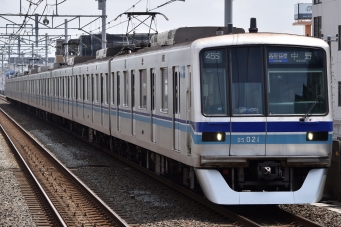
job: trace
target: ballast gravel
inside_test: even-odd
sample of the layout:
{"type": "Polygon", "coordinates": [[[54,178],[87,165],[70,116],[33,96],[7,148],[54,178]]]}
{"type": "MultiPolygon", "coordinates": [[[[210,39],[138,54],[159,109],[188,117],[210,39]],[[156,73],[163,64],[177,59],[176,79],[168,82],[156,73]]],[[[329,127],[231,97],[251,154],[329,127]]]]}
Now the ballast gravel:
{"type": "Polygon", "coordinates": [[[324,226],[333,227],[340,227],[341,225],[341,214],[333,211],[331,211],[323,207],[317,207],[313,205],[279,205],[280,207],[281,208],[295,214],[311,220],[320,224],[324,226]]]}
{"type": "Polygon", "coordinates": [[[36,226],[32,219],[31,214],[17,182],[13,170],[19,168],[15,159],[6,143],[6,142],[2,134],[0,132],[0,226],[8,227],[11,226],[21,227],[32,226],[36,226]]]}
{"type": "Polygon", "coordinates": [[[59,129],[51,126],[47,123],[15,107],[5,104],[0,104],[0,108],[4,109],[14,119],[45,147],[58,159],[67,167],[73,171],[82,181],[98,194],[107,198],[114,207],[114,211],[119,210],[121,214],[128,216],[128,223],[151,227],[158,226],[195,226],[212,227],[225,225],[226,226],[232,226],[233,220],[225,220],[210,210],[203,207],[177,192],[172,190],[165,186],[116,160],[111,156],[100,151],[84,142],[73,137],[59,129]]]}

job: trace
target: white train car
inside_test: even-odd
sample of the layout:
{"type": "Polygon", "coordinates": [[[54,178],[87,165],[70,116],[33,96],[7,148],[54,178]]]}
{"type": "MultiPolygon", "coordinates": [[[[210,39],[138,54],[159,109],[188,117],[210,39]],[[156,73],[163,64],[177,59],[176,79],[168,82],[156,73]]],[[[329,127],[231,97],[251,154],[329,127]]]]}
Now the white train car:
{"type": "Polygon", "coordinates": [[[40,112],[51,113],[51,120],[61,122],[74,131],[94,142],[99,143],[158,173],[179,181],[193,189],[200,187],[206,197],[214,203],[226,204],[295,204],[316,202],[321,198],[327,172],[331,159],[333,121],[331,100],[329,47],[322,39],[284,34],[263,33],[233,34],[218,36],[211,35],[213,28],[207,28],[197,36],[194,28],[183,28],[152,37],[152,47],[133,52],[109,57],[109,48],[98,59],[50,70],[49,74],[35,74],[14,78],[7,81],[6,94],[9,99],[35,107],[40,112]],[[19,91],[18,87],[21,82],[28,88],[19,91]]]}

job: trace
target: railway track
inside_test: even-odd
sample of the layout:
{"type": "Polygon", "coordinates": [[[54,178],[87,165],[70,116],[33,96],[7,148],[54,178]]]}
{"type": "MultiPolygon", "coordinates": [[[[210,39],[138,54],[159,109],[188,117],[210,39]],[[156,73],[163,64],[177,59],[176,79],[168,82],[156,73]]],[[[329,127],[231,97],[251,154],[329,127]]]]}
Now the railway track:
{"type": "Polygon", "coordinates": [[[140,171],[149,176],[159,181],[177,191],[193,199],[199,203],[228,218],[234,220],[236,225],[240,226],[251,227],[279,226],[292,227],[302,226],[309,227],[319,227],[324,226],[317,223],[281,209],[277,205],[261,206],[221,206],[213,203],[209,201],[205,198],[198,194],[171,181],[150,171],[131,161],[126,159],[119,155],[104,149],[97,146],[97,148],[101,149],[111,154],[116,158],[140,171]]]}
{"type": "Polygon", "coordinates": [[[27,181],[31,187],[21,186],[24,195],[28,202],[29,207],[35,217],[35,220],[38,226],[130,226],[121,217],[114,212],[96,195],[90,190],[44,148],[11,118],[1,110],[0,114],[1,130],[11,146],[16,152],[21,161],[21,165],[25,166],[27,174],[21,175],[20,171],[15,171],[21,183],[27,181]],[[38,217],[34,212],[42,214],[38,217]]]}
{"type": "Polygon", "coordinates": [[[288,226],[296,227],[299,226],[316,227],[321,225],[283,210],[276,206],[222,206],[214,204],[201,196],[187,189],[182,187],[175,183],[150,171],[131,161],[126,159],[119,155],[101,147],[96,144],[87,142],[88,141],[74,133],[70,132],[63,128],[55,125],[61,129],[70,133],[82,140],[113,156],[117,159],[127,164],[145,174],[159,181],[177,191],[181,194],[191,198],[197,202],[199,206],[204,206],[221,215],[227,220],[232,220],[231,224],[222,224],[222,226],[288,226]]]}

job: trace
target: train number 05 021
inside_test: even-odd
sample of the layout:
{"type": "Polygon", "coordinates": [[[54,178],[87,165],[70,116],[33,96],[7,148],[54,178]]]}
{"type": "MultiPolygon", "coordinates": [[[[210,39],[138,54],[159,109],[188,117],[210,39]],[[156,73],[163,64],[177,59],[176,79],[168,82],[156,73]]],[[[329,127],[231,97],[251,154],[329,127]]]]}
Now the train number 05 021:
{"type": "Polygon", "coordinates": [[[259,143],[259,137],[255,136],[250,136],[252,137],[247,136],[249,137],[241,137],[237,139],[238,143],[259,143]]]}

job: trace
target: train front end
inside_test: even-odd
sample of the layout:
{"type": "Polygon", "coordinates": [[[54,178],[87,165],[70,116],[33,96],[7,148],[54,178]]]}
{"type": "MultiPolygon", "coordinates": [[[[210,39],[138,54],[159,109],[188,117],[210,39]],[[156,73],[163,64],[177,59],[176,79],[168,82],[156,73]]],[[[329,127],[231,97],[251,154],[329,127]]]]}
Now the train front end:
{"type": "Polygon", "coordinates": [[[199,160],[195,172],[202,189],[208,199],[217,204],[299,204],[316,202],[321,199],[327,172],[327,168],[330,164],[332,143],[333,123],[331,98],[329,56],[329,47],[323,40],[299,36],[263,33],[256,34],[243,34],[222,36],[197,40],[192,47],[192,54],[197,56],[197,77],[194,83],[196,98],[195,114],[192,126],[192,136],[194,143],[193,149],[199,160]]]}

